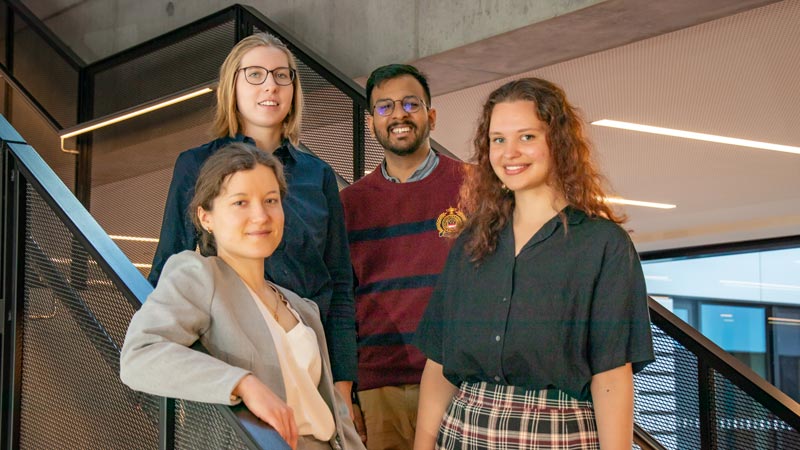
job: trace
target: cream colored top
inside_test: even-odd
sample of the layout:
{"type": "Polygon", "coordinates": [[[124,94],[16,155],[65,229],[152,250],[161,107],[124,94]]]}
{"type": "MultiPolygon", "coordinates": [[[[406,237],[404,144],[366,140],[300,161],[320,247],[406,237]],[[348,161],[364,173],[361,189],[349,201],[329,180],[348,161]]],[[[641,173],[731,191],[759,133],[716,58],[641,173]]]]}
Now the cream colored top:
{"type": "Polygon", "coordinates": [[[319,392],[318,387],[321,378],[322,362],[316,336],[313,330],[304,324],[296,311],[287,302],[285,305],[298,321],[297,325],[287,332],[276,320],[254,291],[248,287],[252,297],[266,322],[276,347],[286,392],[286,403],[292,408],[299,434],[304,436],[311,435],[321,441],[329,441],[335,432],[335,423],[332,413],[319,392]]]}

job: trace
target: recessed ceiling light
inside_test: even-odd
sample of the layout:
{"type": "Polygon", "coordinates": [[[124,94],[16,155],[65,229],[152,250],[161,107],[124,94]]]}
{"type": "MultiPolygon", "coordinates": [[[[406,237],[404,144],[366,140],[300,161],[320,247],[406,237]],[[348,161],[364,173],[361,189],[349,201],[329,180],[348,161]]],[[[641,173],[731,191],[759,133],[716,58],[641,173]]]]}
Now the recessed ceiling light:
{"type": "Polygon", "coordinates": [[[789,153],[800,154],[800,147],[791,146],[736,138],[665,128],[612,120],[602,119],[591,123],[594,125],[649,133],[691,139],[732,145],[756,148],[789,153]]]}
{"type": "Polygon", "coordinates": [[[673,204],[660,203],[643,201],[633,200],[617,197],[606,197],[602,200],[609,203],[628,205],[646,207],[662,209],[672,209],[677,207],[673,204]]]}

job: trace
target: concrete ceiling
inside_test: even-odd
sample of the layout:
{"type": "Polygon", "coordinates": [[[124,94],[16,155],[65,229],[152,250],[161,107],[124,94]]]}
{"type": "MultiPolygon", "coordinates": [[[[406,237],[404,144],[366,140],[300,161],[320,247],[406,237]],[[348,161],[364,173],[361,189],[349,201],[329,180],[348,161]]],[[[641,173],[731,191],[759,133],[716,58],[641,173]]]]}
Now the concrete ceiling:
{"type": "MultiPolygon", "coordinates": [[[[534,75],[556,82],[565,89],[572,102],[582,109],[587,123],[604,118],[789,145],[800,146],[800,52],[800,0],[791,0],[772,4],[658,36],[434,97],[433,104],[439,111],[438,127],[432,136],[453,152],[467,159],[471,151],[469,143],[482,102],[491,91],[509,79],[534,75]]],[[[644,251],[793,235],[800,236],[800,155],[589,126],[599,161],[616,193],[626,198],[675,204],[679,207],[670,210],[630,207],[625,208],[638,250],[644,251]]],[[[693,2],[697,6],[738,2],[693,2]]],[[[507,46],[510,52],[522,52],[522,46],[507,46]]],[[[613,3],[632,3],[609,1],[590,9],[613,3]]],[[[632,2],[660,4],[672,2],[632,2]]]]}

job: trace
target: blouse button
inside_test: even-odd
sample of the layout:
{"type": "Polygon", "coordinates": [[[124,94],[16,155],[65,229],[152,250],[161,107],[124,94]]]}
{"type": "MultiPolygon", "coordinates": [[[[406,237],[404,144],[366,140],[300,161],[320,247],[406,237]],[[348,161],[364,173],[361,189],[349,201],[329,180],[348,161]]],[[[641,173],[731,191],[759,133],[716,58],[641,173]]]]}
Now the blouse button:
{"type": "Polygon", "coordinates": [[[501,377],[499,376],[494,376],[494,380],[497,382],[500,382],[501,381],[501,377]]]}
{"type": "Polygon", "coordinates": [[[507,300],[506,296],[505,298],[504,296],[502,299],[502,302],[506,302],[507,300]]]}
{"type": "Polygon", "coordinates": [[[498,343],[501,339],[501,338],[498,334],[495,338],[495,339],[498,343]]]}

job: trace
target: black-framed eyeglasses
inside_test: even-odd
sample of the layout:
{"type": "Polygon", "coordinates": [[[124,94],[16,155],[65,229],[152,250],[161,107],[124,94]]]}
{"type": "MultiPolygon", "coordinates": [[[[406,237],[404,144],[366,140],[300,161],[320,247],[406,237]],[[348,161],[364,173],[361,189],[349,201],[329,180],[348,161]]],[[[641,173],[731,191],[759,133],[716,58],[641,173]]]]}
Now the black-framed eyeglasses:
{"type": "Polygon", "coordinates": [[[419,111],[422,106],[427,106],[423,100],[414,95],[409,95],[400,100],[384,99],[380,99],[375,102],[373,109],[374,114],[381,116],[388,116],[394,112],[395,103],[400,102],[404,111],[408,113],[413,113],[419,111]]]}
{"type": "Polygon", "coordinates": [[[276,84],[284,86],[292,84],[295,77],[295,70],[288,67],[277,67],[271,70],[258,66],[250,66],[248,67],[240,68],[239,71],[243,71],[245,80],[250,84],[255,85],[262,85],[267,79],[269,74],[271,73],[276,84]]]}

